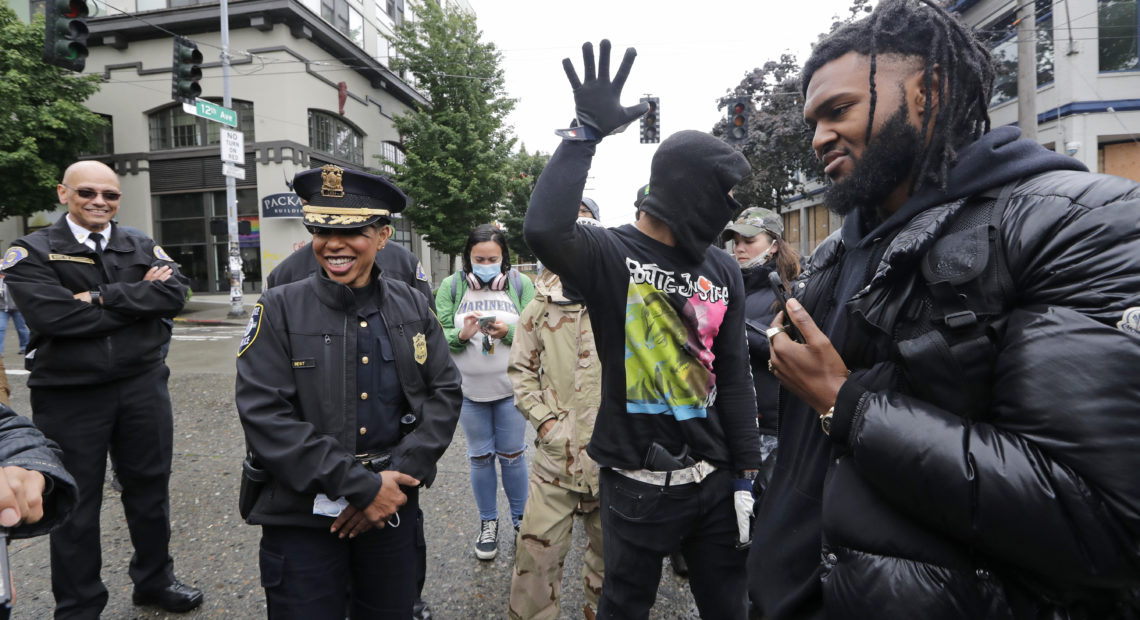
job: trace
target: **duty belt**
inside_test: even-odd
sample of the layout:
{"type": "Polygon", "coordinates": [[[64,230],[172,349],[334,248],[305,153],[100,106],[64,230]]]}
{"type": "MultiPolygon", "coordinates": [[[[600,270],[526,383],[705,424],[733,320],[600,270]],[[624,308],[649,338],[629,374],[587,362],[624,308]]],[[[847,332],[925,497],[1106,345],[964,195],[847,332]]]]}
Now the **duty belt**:
{"type": "Polygon", "coordinates": [[[390,469],[392,459],[390,451],[384,450],[354,455],[354,459],[372,472],[378,473],[390,469]]]}
{"type": "Polygon", "coordinates": [[[699,483],[715,471],[717,467],[706,461],[702,460],[689,467],[666,472],[654,471],[645,469],[633,470],[626,470],[614,468],[613,471],[632,480],[663,487],[699,483]]]}

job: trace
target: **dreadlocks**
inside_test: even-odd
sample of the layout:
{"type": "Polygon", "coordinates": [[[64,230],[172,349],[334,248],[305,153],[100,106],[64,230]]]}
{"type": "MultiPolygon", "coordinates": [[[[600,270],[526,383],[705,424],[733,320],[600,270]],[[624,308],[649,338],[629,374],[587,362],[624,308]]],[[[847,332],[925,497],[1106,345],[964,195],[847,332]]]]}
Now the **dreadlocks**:
{"type": "Polygon", "coordinates": [[[922,136],[932,129],[930,144],[924,149],[922,158],[914,164],[912,190],[916,190],[928,182],[944,189],[948,169],[956,161],[958,148],[977,139],[990,129],[988,106],[994,78],[993,62],[990,53],[963,23],[930,0],[883,0],[869,17],[841,28],[817,45],[803,68],[802,89],[805,95],[813,74],[822,66],[851,52],[870,57],[870,108],[866,139],[870,140],[877,99],[875,76],[877,56],[889,54],[921,58],[924,62],[923,80],[927,93],[931,92],[935,70],[940,76],[937,95],[939,110],[930,128],[933,96],[925,97],[922,136]]]}

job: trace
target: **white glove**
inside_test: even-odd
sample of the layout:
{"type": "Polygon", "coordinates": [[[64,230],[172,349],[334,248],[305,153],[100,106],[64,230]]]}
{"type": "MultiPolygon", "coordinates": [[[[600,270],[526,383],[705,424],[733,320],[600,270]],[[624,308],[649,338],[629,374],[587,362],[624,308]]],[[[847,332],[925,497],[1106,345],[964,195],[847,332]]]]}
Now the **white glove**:
{"type": "Polygon", "coordinates": [[[752,481],[745,479],[735,479],[734,484],[734,505],[738,528],[738,548],[748,547],[751,543],[752,518],[754,514],[754,506],[755,500],[752,493],[752,481]]]}

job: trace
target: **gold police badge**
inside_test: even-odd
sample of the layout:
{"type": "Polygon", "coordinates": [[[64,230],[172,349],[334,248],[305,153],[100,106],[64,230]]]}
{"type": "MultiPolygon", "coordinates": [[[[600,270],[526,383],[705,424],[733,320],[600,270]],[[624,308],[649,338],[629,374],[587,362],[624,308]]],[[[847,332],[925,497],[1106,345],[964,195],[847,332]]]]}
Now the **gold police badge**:
{"type": "Polygon", "coordinates": [[[426,338],[423,333],[418,333],[413,337],[414,353],[414,359],[418,364],[423,365],[427,359],[427,351],[426,338]]]}

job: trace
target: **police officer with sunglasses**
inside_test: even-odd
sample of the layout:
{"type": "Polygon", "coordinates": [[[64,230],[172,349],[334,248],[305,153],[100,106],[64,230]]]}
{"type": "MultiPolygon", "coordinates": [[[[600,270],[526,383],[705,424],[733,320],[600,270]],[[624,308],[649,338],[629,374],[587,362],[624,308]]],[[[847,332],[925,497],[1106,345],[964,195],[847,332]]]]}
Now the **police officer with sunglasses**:
{"type": "Polygon", "coordinates": [[[171,337],[165,320],[176,316],[185,303],[188,282],[171,258],[154,241],[137,230],[124,228],[113,222],[122,198],[118,176],[111,168],[97,161],[80,161],[69,166],[57,188],[59,200],[69,211],[53,225],[16,240],[0,262],[7,285],[33,333],[26,354],[34,424],[63,449],[63,465],[76,478],[80,501],[71,519],[51,534],[51,566],[57,618],[98,618],[109,595],[100,577],[101,559],[99,516],[108,450],[115,462],[134,553],[129,569],[135,604],[157,606],[169,612],[186,612],[202,604],[202,591],[177,581],[169,551],[170,529],[169,496],[173,435],[172,411],[167,383],[169,372],[160,349],[171,337]]]}

